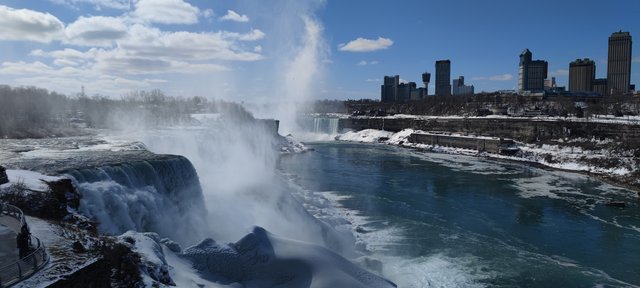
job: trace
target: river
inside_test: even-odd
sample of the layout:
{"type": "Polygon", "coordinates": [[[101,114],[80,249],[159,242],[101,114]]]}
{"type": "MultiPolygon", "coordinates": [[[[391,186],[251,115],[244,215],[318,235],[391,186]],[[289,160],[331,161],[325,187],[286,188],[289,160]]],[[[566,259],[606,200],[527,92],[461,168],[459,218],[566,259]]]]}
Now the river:
{"type": "Polygon", "coordinates": [[[504,163],[474,157],[429,153],[383,145],[330,142],[308,143],[315,151],[282,157],[278,164],[280,170],[298,185],[334,201],[353,226],[361,249],[383,262],[383,275],[403,287],[579,287],[640,285],[640,210],[635,192],[615,187],[584,175],[539,169],[520,164],[504,163]],[[627,202],[627,208],[607,207],[604,203],[613,200],[627,202]]]}

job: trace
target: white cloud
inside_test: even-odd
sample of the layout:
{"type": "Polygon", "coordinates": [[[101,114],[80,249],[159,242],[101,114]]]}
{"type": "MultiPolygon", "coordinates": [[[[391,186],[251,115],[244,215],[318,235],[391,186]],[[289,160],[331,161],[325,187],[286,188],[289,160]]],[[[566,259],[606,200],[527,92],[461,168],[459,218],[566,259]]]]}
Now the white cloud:
{"type": "Polygon", "coordinates": [[[103,8],[109,8],[122,10],[126,10],[130,8],[130,4],[131,0],[49,0],[52,2],[58,4],[69,6],[76,9],[79,9],[78,4],[82,4],[81,3],[93,5],[95,10],[100,10],[103,8]]]}
{"type": "Polygon", "coordinates": [[[261,55],[254,52],[250,52],[239,49],[233,40],[248,40],[245,38],[254,38],[253,34],[243,34],[223,32],[208,32],[196,33],[183,31],[175,32],[167,32],[141,25],[134,25],[130,29],[128,38],[118,41],[118,50],[125,50],[128,55],[155,59],[164,57],[174,59],[201,60],[255,61],[263,59],[261,55]]]}
{"type": "Polygon", "coordinates": [[[202,16],[205,18],[209,18],[208,19],[213,17],[214,15],[214,11],[211,9],[207,9],[202,12],[202,16]]]}
{"type": "Polygon", "coordinates": [[[220,21],[228,21],[243,22],[247,22],[250,20],[248,16],[243,14],[244,15],[241,15],[236,12],[232,10],[227,10],[227,14],[220,18],[220,21]]]}
{"type": "Polygon", "coordinates": [[[633,58],[633,61],[632,62],[636,63],[640,63],[640,56],[633,58]]]}
{"type": "Polygon", "coordinates": [[[514,78],[512,74],[504,74],[500,75],[496,75],[489,77],[489,80],[494,81],[506,81],[513,80],[513,78],[514,78]]]}
{"type": "Polygon", "coordinates": [[[553,77],[566,76],[570,75],[569,74],[569,71],[565,69],[558,69],[558,70],[550,72],[549,75],[553,77]]]}
{"type": "Polygon", "coordinates": [[[379,63],[377,60],[369,61],[363,60],[357,63],[358,66],[375,65],[379,63]]]}
{"type": "Polygon", "coordinates": [[[374,40],[362,38],[358,38],[346,44],[341,44],[338,46],[340,51],[357,52],[368,52],[380,50],[387,49],[393,45],[393,41],[391,39],[380,37],[378,39],[374,40]]]}
{"type": "Polygon", "coordinates": [[[369,82],[382,82],[382,80],[378,79],[367,79],[364,81],[369,82]]]}
{"type": "MultiPolygon", "coordinates": [[[[38,49],[24,55],[41,58],[33,62],[21,61],[0,63],[0,79],[19,85],[33,85],[65,93],[75,93],[81,85],[92,86],[92,90],[108,95],[116,95],[132,89],[143,89],[154,84],[167,82],[162,79],[141,79],[147,75],[168,75],[218,72],[231,70],[228,61],[262,61],[263,46],[244,42],[263,40],[267,35],[259,29],[252,29],[244,33],[228,31],[205,31],[201,32],[179,31],[167,31],[160,27],[155,27],[154,23],[167,24],[185,24],[196,23],[199,17],[213,17],[213,10],[201,10],[181,0],[133,0],[135,10],[123,12],[120,16],[97,16],[85,15],[66,25],[52,15],[24,9],[18,10],[0,5],[0,40],[15,40],[49,42],[57,40],[62,47],[56,50],[38,49]]],[[[60,1],[60,3],[75,4],[107,2],[84,0],[60,1]]]]}
{"type": "Polygon", "coordinates": [[[132,15],[149,23],[170,24],[194,24],[198,22],[198,15],[200,14],[200,10],[196,7],[181,0],[138,0],[135,4],[135,10],[132,15]]]}
{"type": "Polygon", "coordinates": [[[48,43],[54,40],[60,40],[64,35],[64,24],[56,17],[48,13],[43,13],[32,10],[24,9],[14,9],[0,4],[0,40],[24,40],[48,43]]]}
{"type": "Polygon", "coordinates": [[[38,74],[44,71],[50,70],[52,68],[47,65],[39,61],[31,63],[26,63],[22,61],[17,62],[5,62],[0,65],[0,74],[18,75],[33,74],[38,74]]]}
{"type": "Polygon", "coordinates": [[[223,32],[223,37],[230,39],[235,39],[243,41],[255,41],[263,39],[266,35],[265,33],[258,29],[252,29],[249,33],[241,34],[242,33],[230,32],[223,32]]]}
{"type": "Polygon", "coordinates": [[[127,33],[127,27],[124,23],[121,18],[97,16],[91,17],[80,17],[74,22],[68,25],[65,30],[66,32],[67,40],[71,44],[87,46],[112,46],[114,41],[125,37],[127,33]]]}

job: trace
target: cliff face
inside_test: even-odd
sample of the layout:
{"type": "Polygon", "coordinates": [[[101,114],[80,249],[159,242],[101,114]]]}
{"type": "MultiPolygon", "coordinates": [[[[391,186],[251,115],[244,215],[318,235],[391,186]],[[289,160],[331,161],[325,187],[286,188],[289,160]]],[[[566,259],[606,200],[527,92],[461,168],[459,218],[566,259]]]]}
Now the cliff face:
{"type": "Polygon", "coordinates": [[[452,132],[513,139],[522,142],[528,143],[566,138],[582,138],[611,139],[616,141],[625,147],[632,148],[640,147],[640,125],[592,122],[564,121],[542,121],[525,119],[493,118],[440,118],[436,119],[388,118],[349,118],[340,120],[339,127],[355,130],[374,129],[396,132],[409,128],[417,130],[430,131],[452,132]]]}

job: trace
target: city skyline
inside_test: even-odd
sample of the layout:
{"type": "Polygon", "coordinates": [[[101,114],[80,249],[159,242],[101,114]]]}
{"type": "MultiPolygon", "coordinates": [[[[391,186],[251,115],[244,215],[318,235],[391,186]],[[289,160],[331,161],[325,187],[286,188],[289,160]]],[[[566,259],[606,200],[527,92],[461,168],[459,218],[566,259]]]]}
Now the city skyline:
{"type": "MultiPolygon", "coordinates": [[[[496,0],[480,3],[476,1],[458,1],[454,6],[448,1],[407,1],[399,5],[391,1],[276,1],[268,5],[254,1],[200,1],[160,0],[161,8],[144,5],[147,1],[101,0],[55,0],[34,2],[10,0],[0,4],[5,29],[0,35],[0,83],[12,85],[34,85],[68,94],[79,93],[83,84],[91,96],[96,93],[117,97],[130,91],[158,88],[172,95],[203,95],[239,101],[274,98],[282,93],[282,85],[297,90],[296,82],[310,89],[311,99],[378,99],[384,75],[402,75],[404,81],[422,83],[421,74],[427,70],[435,76],[434,62],[441,59],[451,59],[451,80],[463,75],[467,84],[474,85],[476,91],[517,90],[518,72],[517,56],[526,48],[532,50],[536,58],[549,62],[549,78],[555,77],[559,86],[568,86],[569,62],[588,57],[596,62],[596,78],[607,78],[607,38],[615,31],[629,31],[632,37],[639,39],[640,28],[635,17],[640,11],[640,3],[620,0],[606,2],[591,0],[583,1],[578,5],[547,0],[529,3],[496,0]],[[299,70],[314,70],[304,78],[285,70],[296,65],[289,60],[310,55],[312,65],[300,64],[299,70]],[[38,20],[42,29],[34,32],[15,16],[18,12],[38,20]],[[543,7],[544,21],[525,21],[526,13],[533,7],[543,7]],[[307,39],[315,45],[310,54],[304,54],[307,39]],[[158,37],[157,41],[145,41],[143,37],[158,37]],[[278,11],[283,11],[278,19],[271,16],[278,11]]],[[[630,84],[640,84],[640,54],[634,43],[630,84]]],[[[436,81],[432,81],[428,90],[434,92],[436,81]]]]}

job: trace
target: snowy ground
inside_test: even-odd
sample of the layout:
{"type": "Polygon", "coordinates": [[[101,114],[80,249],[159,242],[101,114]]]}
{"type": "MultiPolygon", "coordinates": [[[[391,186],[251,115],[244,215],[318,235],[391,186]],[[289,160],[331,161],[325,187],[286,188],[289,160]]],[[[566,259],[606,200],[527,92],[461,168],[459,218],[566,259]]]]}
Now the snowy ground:
{"type": "Polygon", "coordinates": [[[81,269],[97,260],[97,256],[89,253],[79,253],[74,251],[71,244],[77,240],[82,242],[86,246],[90,245],[91,238],[81,236],[72,229],[66,229],[58,225],[36,218],[27,216],[26,219],[29,224],[31,233],[42,241],[50,258],[49,262],[43,269],[27,279],[19,283],[15,287],[46,287],[60,279],[81,269]]]}
{"type": "Polygon", "coordinates": [[[17,184],[24,185],[26,189],[39,192],[46,191],[48,190],[48,185],[43,181],[50,181],[48,182],[56,181],[61,179],[61,177],[49,176],[36,172],[25,170],[13,170],[11,169],[6,171],[9,181],[10,182],[0,185],[0,190],[7,188],[12,185],[17,184]]]}

